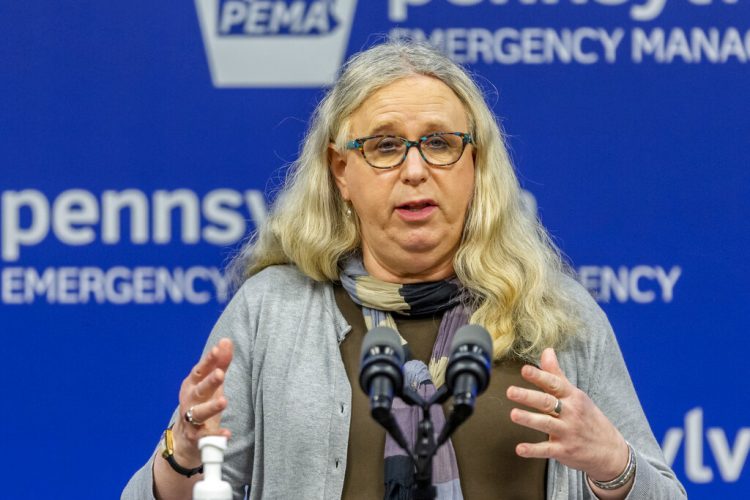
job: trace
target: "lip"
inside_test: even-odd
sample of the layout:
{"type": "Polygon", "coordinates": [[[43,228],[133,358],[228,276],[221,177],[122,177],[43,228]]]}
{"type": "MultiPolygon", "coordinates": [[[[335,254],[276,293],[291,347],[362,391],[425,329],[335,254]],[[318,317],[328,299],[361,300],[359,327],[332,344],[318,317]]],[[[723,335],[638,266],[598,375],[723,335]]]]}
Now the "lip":
{"type": "Polygon", "coordinates": [[[412,200],[399,205],[394,209],[404,221],[415,222],[427,220],[438,207],[437,203],[433,200],[429,199],[420,199],[418,200],[412,200]],[[410,207],[421,207],[416,209],[410,207]]]}

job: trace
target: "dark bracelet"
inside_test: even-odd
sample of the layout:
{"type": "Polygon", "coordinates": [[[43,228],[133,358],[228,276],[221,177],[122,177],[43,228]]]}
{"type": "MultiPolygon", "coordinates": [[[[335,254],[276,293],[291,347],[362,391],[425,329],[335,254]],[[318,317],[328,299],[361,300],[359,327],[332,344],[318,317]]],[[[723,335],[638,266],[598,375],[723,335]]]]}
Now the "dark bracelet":
{"type": "Polygon", "coordinates": [[[164,431],[162,447],[163,445],[162,457],[167,461],[174,471],[189,478],[194,475],[203,473],[203,465],[193,468],[186,468],[177,463],[174,457],[173,439],[172,432],[172,425],[164,431]]]}
{"type": "Polygon", "coordinates": [[[614,490],[620,488],[630,481],[636,471],[636,459],[634,451],[631,445],[627,443],[629,456],[628,457],[628,462],[622,473],[610,481],[598,481],[588,477],[594,485],[599,488],[605,490],[614,490]]]}

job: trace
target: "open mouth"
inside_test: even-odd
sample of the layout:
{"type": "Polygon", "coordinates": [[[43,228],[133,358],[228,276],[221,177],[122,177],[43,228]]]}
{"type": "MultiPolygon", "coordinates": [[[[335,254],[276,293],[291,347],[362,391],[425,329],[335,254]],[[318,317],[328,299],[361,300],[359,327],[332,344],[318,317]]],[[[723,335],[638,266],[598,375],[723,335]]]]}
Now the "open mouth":
{"type": "Polygon", "coordinates": [[[406,210],[412,212],[418,212],[423,210],[426,208],[435,206],[436,204],[430,200],[422,200],[418,201],[410,202],[395,207],[400,210],[406,210]]]}
{"type": "Polygon", "coordinates": [[[416,200],[404,203],[396,207],[395,211],[404,221],[412,223],[419,223],[427,221],[431,219],[434,213],[438,208],[437,203],[429,199],[425,199],[421,200],[416,200]]]}

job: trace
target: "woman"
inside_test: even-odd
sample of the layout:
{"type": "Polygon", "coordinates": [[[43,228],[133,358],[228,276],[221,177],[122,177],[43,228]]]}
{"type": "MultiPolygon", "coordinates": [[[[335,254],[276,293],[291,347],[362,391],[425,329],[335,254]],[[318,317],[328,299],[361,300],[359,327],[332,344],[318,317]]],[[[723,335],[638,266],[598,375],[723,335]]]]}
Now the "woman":
{"type": "Polygon", "coordinates": [[[367,398],[356,386],[359,345],[366,330],[381,323],[397,328],[418,365],[422,387],[442,384],[445,348],[456,329],[467,322],[483,325],[493,337],[495,359],[490,387],[478,400],[476,413],[454,436],[438,460],[437,488],[449,498],[681,498],[685,492],[665,462],[639,405],[615,339],[603,313],[581,287],[571,279],[542,227],[521,210],[518,185],[498,128],[476,85],[461,68],[427,46],[393,41],[355,55],[317,109],[302,152],[266,224],[234,263],[245,281],[214,328],[203,357],[183,382],[171,432],[173,443],[169,461],[156,454],[127,485],[123,498],[187,498],[199,474],[190,474],[200,463],[196,440],[211,433],[231,436],[223,472],[241,499],[248,484],[250,498],[393,498],[408,488],[409,473],[368,413],[367,398]]]}

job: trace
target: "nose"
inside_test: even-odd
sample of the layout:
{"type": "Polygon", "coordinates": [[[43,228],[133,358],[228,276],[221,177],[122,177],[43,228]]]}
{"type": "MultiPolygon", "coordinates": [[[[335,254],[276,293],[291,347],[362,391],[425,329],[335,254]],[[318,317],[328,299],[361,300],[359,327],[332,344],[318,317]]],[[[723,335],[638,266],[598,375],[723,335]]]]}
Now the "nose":
{"type": "Polygon", "coordinates": [[[417,185],[426,181],[429,176],[429,167],[420,154],[417,147],[411,147],[407,153],[407,155],[400,169],[401,173],[401,178],[404,183],[412,185],[417,185]]]}

